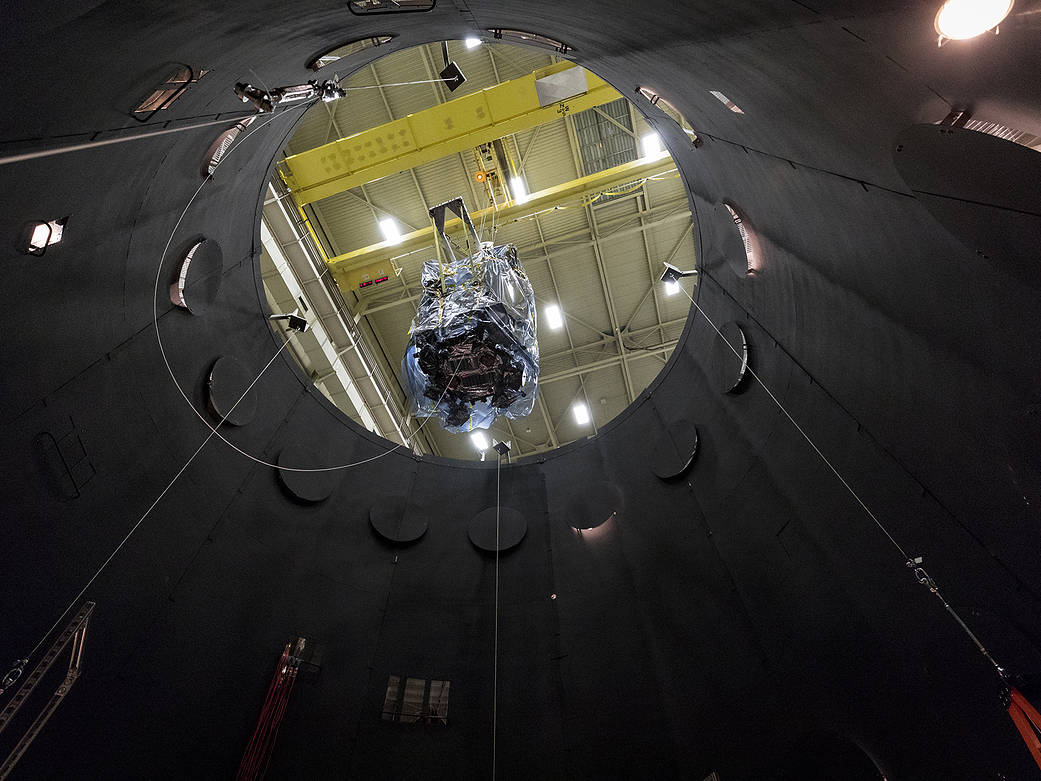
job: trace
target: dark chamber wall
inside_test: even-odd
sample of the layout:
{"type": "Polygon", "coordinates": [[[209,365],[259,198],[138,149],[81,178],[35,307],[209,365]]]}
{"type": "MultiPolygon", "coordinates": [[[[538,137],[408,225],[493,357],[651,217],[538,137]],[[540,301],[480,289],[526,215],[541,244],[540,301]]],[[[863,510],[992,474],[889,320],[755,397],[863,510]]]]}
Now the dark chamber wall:
{"type": "MultiPolygon", "coordinates": [[[[315,51],[350,38],[395,31],[392,48],[467,35],[476,28],[517,27],[568,40],[576,58],[628,94],[651,85],[687,115],[705,139],[698,150],[646,105],[683,171],[696,213],[700,304],[717,325],[736,320],[748,336],[754,368],[837,469],[910,552],[922,555],[952,602],[1003,660],[1028,677],[1039,673],[1037,455],[1028,424],[1039,386],[1040,279],[1022,256],[981,257],[932,216],[945,193],[922,194],[893,165],[894,140],[914,124],[939,120],[960,100],[1027,117],[1041,105],[1037,33],[1019,28],[936,50],[930,3],[869,3],[441,2],[433,13],[354,18],[341,3],[171,3],[19,4],[5,11],[3,153],[138,131],[126,115],[174,61],[213,69],[162,117],[174,123],[240,111],[231,90],[235,80],[298,83],[315,51]],[[764,267],[754,279],[734,274],[733,225],[719,204],[739,204],[759,238],[764,267]],[[709,89],[734,98],[746,114],[727,113],[709,89]]],[[[500,777],[664,777],[741,779],[855,777],[834,734],[864,750],[890,779],[1030,779],[1038,774],[999,701],[996,676],[754,379],[738,394],[720,394],[712,368],[718,337],[698,315],[659,380],[596,438],[501,470],[502,505],[523,512],[529,528],[520,546],[501,557],[497,752],[500,777]],[[670,428],[684,419],[698,423],[699,454],[685,477],[663,482],[650,469],[670,428]],[[619,513],[591,532],[570,528],[608,505],[619,513]]],[[[283,643],[300,633],[323,644],[321,675],[296,687],[271,769],[274,776],[472,778],[490,772],[494,561],[468,541],[469,519],[495,502],[495,468],[396,453],[337,475],[331,498],[311,505],[293,499],[275,472],[210,442],[87,593],[95,602],[83,676],[12,777],[228,777],[234,773],[283,643]],[[448,727],[409,727],[378,719],[388,674],[452,681],[448,727]],[[430,521],[419,543],[395,549],[371,531],[370,507],[400,496],[430,521]]],[[[219,127],[0,167],[4,303],[0,658],[26,654],[207,435],[173,387],[158,350],[151,306],[158,261],[199,179],[198,165],[219,127]],[[38,259],[16,253],[13,239],[26,221],[69,215],[66,239],[38,259]]],[[[279,346],[265,321],[257,262],[259,198],[272,158],[291,130],[293,116],[277,117],[243,143],[185,212],[159,275],[159,325],[172,369],[199,411],[213,361],[230,354],[258,372],[279,346]],[[202,235],[222,243],[225,279],[217,302],[200,318],[171,307],[165,293],[179,257],[202,235]]],[[[256,419],[226,433],[236,445],[270,462],[294,443],[320,449],[333,464],[380,454],[388,445],[350,424],[282,357],[260,379],[256,419]]],[[[1038,214],[961,200],[961,221],[985,223],[997,213],[1030,237],[1038,214]]]]}

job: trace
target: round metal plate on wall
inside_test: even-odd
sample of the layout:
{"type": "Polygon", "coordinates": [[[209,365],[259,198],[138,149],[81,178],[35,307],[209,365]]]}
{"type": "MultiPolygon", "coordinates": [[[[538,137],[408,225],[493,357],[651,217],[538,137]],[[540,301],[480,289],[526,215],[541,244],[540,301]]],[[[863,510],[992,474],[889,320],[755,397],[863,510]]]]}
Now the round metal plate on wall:
{"type": "Polygon", "coordinates": [[[713,372],[716,379],[716,385],[722,393],[734,393],[738,391],[748,372],[749,362],[749,352],[747,339],[741,327],[735,322],[731,321],[720,327],[721,337],[715,341],[712,358],[713,372]]]}
{"type": "Polygon", "coordinates": [[[656,440],[651,465],[652,472],[661,479],[666,480],[677,478],[685,473],[692,465],[697,452],[699,443],[697,427],[692,421],[682,419],[669,425],[660,437],[656,440]]]}
{"type": "Polygon", "coordinates": [[[520,544],[526,534],[527,528],[527,521],[524,515],[511,508],[503,507],[499,509],[499,523],[498,546],[496,544],[496,507],[491,507],[483,510],[473,517],[469,525],[468,534],[473,545],[483,551],[492,553],[510,550],[520,544]]]}
{"type": "Polygon", "coordinates": [[[257,398],[254,389],[247,390],[254,379],[252,372],[236,359],[230,356],[219,357],[210,372],[207,383],[211,410],[228,424],[242,426],[251,422],[256,414],[257,398]]]}
{"type": "MultiPolygon", "coordinates": [[[[303,501],[313,503],[321,502],[330,496],[337,484],[341,473],[337,471],[307,472],[298,472],[278,469],[279,478],[292,495],[303,501]]],[[[329,462],[328,457],[308,447],[292,443],[281,450],[277,462],[278,466],[299,469],[312,469],[327,466],[329,462]]]]}
{"type": "Polygon", "coordinates": [[[429,523],[426,516],[414,508],[410,510],[406,498],[399,496],[393,496],[382,500],[370,508],[369,517],[372,528],[386,541],[398,544],[408,544],[419,540],[427,531],[429,523]]]}

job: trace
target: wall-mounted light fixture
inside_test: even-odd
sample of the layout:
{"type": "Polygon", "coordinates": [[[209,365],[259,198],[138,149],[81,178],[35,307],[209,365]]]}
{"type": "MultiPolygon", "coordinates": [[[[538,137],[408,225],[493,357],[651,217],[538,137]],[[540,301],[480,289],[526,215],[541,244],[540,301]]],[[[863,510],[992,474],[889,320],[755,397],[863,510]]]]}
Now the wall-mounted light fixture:
{"type": "Polygon", "coordinates": [[[35,256],[43,256],[48,246],[59,243],[62,239],[64,228],[68,220],[67,216],[58,220],[38,221],[27,224],[23,229],[19,242],[19,248],[23,253],[35,256]]]}
{"type": "Polygon", "coordinates": [[[991,30],[998,32],[998,26],[1009,14],[1014,4],[1014,0],[946,0],[940,8],[935,19],[935,29],[939,36],[938,46],[942,46],[945,40],[963,40],[975,37],[991,30]]]}

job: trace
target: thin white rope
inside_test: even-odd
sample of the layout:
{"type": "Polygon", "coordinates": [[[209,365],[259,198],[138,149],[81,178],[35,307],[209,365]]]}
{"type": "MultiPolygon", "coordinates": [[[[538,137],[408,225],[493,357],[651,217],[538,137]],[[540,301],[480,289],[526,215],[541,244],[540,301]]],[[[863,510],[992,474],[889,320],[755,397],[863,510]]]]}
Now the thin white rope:
{"type": "MultiPolygon", "coordinates": [[[[158,302],[159,288],[163,265],[175,235],[187,212],[205,186],[209,183],[212,176],[204,180],[190,198],[179,216],[172,229],[158,263],[153,288],[153,323],[160,353],[168,374],[179,394],[199,420],[226,445],[244,457],[258,464],[282,471],[308,473],[334,471],[351,468],[369,463],[385,456],[399,449],[415,437],[433,416],[428,416],[416,429],[403,438],[406,442],[398,443],[393,447],[376,455],[359,461],[327,467],[309,468],[297,468],[278,465],[257,457],[240,448],[218,432],[194,405],[177,379],[166,352],[159,324],[158,302]]],[[[241,140],[219,161],[215,170],[225,163],[229,157],[237,151],[248,138],[271,123],[274,119],[287,113],[314,105],[317,99],[276,112],[266,121],[242,136],[241,140]]],[[[448,391],[447,384],[445,390],[437,404],[443,400],[448,391]]]]}
{"type": "Polygon", "coordinates": [[[496,525],[495,560],[494,638],[493,663],[493,724],[492,747],[492,770],[491,777],[494,781],[496,777],[497,727],[497,695],[498,661],[499,657],[498,646],[499,600],[499,560],[500,538],[500,476],[502,455],[497,453],[496,484],[496,525]]]}
{"type": "MultiPolygon", "coordinates": [[[[444,79],[429,79],[423,80],[391,83],[382,83],[374,85],[368,85],[348,87],[343,87],[344,91],[351,91],[369,89],[379,89],[391,87],[417,85],[435,83],[442,83],[444,79]]],[[[339,86],[339,78],[335,81],[339,86]]]]}
{"type": "MultiPolygon", "coordinates": [[[[980,652],[995,669],[1002,681],[1008,677],[1006,669],[998,662],[943,595],[940,589],[921,565],[921,559],[913,559],[899,543],[848,482],[787,410],[768,386],[750,365],[746,365],[747,371],[762,387],[777,407],[791,423],[828,468],[846,489],[866,514],[899,552],[907,566],[911,568],[919,583],[927,587],[940,601],[945,609],[980,652]]],[[[694,306],[721,339],[740,361],[744,361],[744,357],[735,348],[723,335],[721,331],[693,297],[681,286],[685,294],[694,306]]]]}
{"type": "MultiPolygon", "coordinates": [[[[51,627],[44,635],[26,658],[32,658],[45,641],[78,602],[97,578],[106,568],[133,535],[192,462],[216,434],[215,427],[207,436],[132,527],[108,557],[96,571],[51,627]]],[[[287,346],[289,342],[288,337],[256,376],[245,390],[218,423],[218,427],[226,421],[264,373],[287,346]]]]}
{"type": "MultiPolygon", "coordinates": [[[[827,467],[842,484],[868,516],[901,554],[906,562],[910,558],[905,550],[895,539],[849,483],[787,410],[770,388],[754,370],[750,364],[746,364],[747,371],[761,386],[777,407],[795,428],[827,467]]],[[[721,331],[693,297],[685,289],[680,286],[693,305],[709,324],[726,346],[740,361],[745,362],[745,358],[737,350],[724,336],[721,331]]]]}
{"type": "Polygon", "coordinates": [[[248,118],[256,116],[256,114],[248,114],[238,117],[229,117],[197,124],[146,132],[70,145],[0,157],[0,165],[20,162],[62,154],[69,152],[79,151],[146,138],[148,138],[221,124],[236,123],[248,118]]]}

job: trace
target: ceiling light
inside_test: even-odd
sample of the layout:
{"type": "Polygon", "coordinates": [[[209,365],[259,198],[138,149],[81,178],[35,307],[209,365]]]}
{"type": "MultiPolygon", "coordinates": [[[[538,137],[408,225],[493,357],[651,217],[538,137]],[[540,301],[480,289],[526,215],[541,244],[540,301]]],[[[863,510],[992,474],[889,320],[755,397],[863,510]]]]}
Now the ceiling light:
{"type": "Polygon", "coordinates": [[[645,158],[650,158],[658,156],[662,151],[662,144],[659,135],[655,132],[651,132],[642,136],[641,143],[642,156],[645,158]]]}
{"type": "Polygon", "coordinates": [[[573,406],[573,412],[576,422],[580,425],[587,425],[590,421],[590,416],[588,408],[585,403],[579,402],[573,406]]]}
{"type": "Polygon", "coordinates": [[[670,280],[665,282],[665,291],[667,295],[674,295],[680,291],[680,286],[678,281],[670,280]]]}
{"type": "Polygon", "coordinates": [[[528,197],[528,192],[525,184],[522,178],[517,176],[511,178],[510,183],[510,188],[513,196],[513,200],[518,204],[521,204],[527,201],[528,197]]]}
{"type": "Polygon", "coordinates": [[[396,222],[393,218],[389,218],[380,219],[379,225],[384,236],[385,241],[393,245],[400,243],[401,238],[401,234],[396,222]]]}
{"type": "Polygon", "coordinates": [[[480,431],[471,432],[471,440],[477,450],[484,453],[490,446],[490,444],[485,434],[480,431]]]}
{"type": "Polygon", "coordinates": [[[480,45],[481,45],[482,41],[478,38],[474,37],[468,37],[464,39],[464,44],[467,49],[471,49],[475,48],[480,45]]]}
{"type": "Polygon", "coordinates": [[[545,307],[543,313],[547,324],[551,329],[556,330],[560,329],[563,324],[563,318],[559,306],[553,304],[545,307]]]}
{"type": "Polygon", "coordinates": [[[942,38],[960,40],[972,38],[996,27],[1011,11],[1014,0],[947,0],[938,11],[935,21],[935,28],[942,38]]]}

